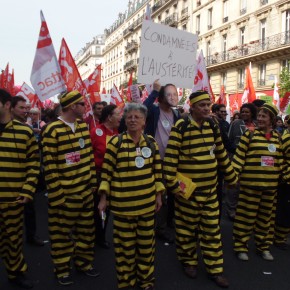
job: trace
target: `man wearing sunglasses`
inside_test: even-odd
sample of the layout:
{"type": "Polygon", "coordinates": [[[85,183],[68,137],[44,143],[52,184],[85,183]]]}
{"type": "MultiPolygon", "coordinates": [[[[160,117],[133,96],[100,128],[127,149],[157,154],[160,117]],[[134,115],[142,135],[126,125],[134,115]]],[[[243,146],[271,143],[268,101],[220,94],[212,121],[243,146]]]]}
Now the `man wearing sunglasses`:
{"type": "Polygon", "coordinates": [[[51,243],[51,254],[54,265],[54,270],[59,283],[62,285],[69,285],[73,283],[71,276],[71,260],[73,260],[75,266],[78,271],[82,272],[88,276],[96,277],[100,274],[93,268],[94,248],[94,212],[93,208],[94,204],[93,195],[96,185],[96,180],[93,154],[90,137],[86,123],[81,120],[85,109],[84,97],[77,91],[72,91],[61,95],[60,102],[62,109],[62,116],[56,121],[49,124],[43,133],[42,145],[43,147],[43,156],[45,172],[45,177],[48,193],[48,216],[49,232],[51,243]]]}

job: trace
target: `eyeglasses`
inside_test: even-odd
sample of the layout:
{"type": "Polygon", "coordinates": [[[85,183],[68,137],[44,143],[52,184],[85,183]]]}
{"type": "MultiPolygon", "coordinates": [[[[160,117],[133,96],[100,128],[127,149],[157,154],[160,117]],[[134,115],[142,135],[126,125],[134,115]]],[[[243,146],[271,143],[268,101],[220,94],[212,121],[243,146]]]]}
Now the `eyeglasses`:
{"type": "Polygon", "coordinates": [[[84,102],[80,102],[75,104],[78,105],[85,106],[85,103],[84,102]]]}

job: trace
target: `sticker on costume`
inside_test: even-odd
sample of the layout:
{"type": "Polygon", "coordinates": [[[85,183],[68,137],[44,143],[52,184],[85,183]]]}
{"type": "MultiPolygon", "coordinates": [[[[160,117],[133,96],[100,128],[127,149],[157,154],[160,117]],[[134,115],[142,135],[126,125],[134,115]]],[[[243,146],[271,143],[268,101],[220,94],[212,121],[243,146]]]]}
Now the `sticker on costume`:
{"type": "Polygon", "coordinates": [[[76,152],[66,153],[65,156],[66,164],[68,165],[78,163],[80,160],[80,152],[78,151],[76,152]]]}
{"type": "Polygon", "coordinates": [[[214,152],[216,148],[216,144],[215,144],[211,147],[210,152],[210,156],[214,158],[215,157],[215,153],[214,152]]]}
{"type": "Polygon", "coordinates": [[[143,147],[141,151],[142,151],[142,154],[144,158],[149,158],[150,157],[152,152],[150,148],[146,147],[143,147]]]}
{"type": "Polygon", "coordinates": [[[273,153],[276,152],[276,146],[273,144],[269,144],[268,147],[269,152],[273,153]]]}
{"type": "Polygon", "coordinates": [[[137,146],[136,151],[137,156],[141,156],[141,150],[139,146],[138,148],[137,146]]]}
{"type": "Polygon", "coordinates": [[[96,135],[98,136],[102,136],[103,134],[103,130],[99,128],[97,128],[96,131],[96,135]]]}
{"type": "Polygon", "coordinates": [[[135,160],[135,164],[137,168],[142,168],[144,166],[145,162],[143,157],[136,157],[135,160]]]}
{"type": "Polygon", "coordinates": [[[81,149],[85,147],[85,142],[83,138],[80,138],[79,140],[79,144],[81,149]]]}
{"type": "Polygon", "coordinates": [[[274,157],[270,156],[261,156],[261,166],[268,167],[273,167],[274,165],[274,157]]]}
{"type": "Polygon", "coordinates": [[[162,124],[164,128],[167,128],[171,125],[170,124],[168,120],[164,120],[163,119],[162,124]]]}

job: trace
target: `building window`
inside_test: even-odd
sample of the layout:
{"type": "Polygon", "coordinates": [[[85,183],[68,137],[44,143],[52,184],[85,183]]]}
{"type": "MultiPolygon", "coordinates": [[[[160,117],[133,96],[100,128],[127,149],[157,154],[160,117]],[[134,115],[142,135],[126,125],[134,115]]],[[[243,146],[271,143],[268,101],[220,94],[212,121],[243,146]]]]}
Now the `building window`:
{"type": "Polygon", "coordinates": [[[281,69],[285,68],[289,68],[287,69],[290,70],[290,59],[284,59],[286,60],[282,60],[281,69]]]}
{"type": "Polygon", "coordinates": [[[213,9],[211,8],[209,9],[208,10],[208,28],[209,30],[212,29],[212,17],[213,9]]]}
{"type": "Polygon", "coordinates": [[[239,69],[238,72],[238,89],[244,89],[245,73],[245,68],[241,69],[239,69]]]}
{"type": "Polygon", "coordinates": [[[240,15],[242,15],[246,13],[247,11],[247,0],[240,0],[240,15]]]}
{"type": "Polygon", "coordinates": [[[227,0],[223,2],[223,18],[224,16],[223,21],[224,23],[228,21],[228,3],[229,1],[227,0]]]}
{"type": "Polygon", "coordinates": [[[223,60],[226,60],[227,59],[226,55],[227,57],[227,34],[225,34],[223,35],[222,44],[222,54],[223,60]]]}
{"type": "Polygon", "coordinates": [[[260,22],[260,37],[261,41],[262,49],[265,49],[266,45],[266,19],[262,19],[260,22]]]}
{"type": "Polygon", "coordinates": [[[266,80],[266,64],[263,64],[259,65],[259,76],[258,85],[261,86],[265,86],[266,80]]]}
{"type": "Polygon", "coordinates": [[[206,49],[207,55],[208,58],[211,54],[211,42],[209,41],[208,40],[206,49]]]}
{"type": "Polygon", "coordinates": [[[200,34],[200,15],[197,15],[196,18],[196,34],[200,34]]]}
{"type": "Polygon", "coordinates": [[[241,27],[243,28],[240,28],[240,45],[244,45],[245,43],[245,27],[241,27]]]}
{"type": "Polygon", "coordinates": [[[223,85],[226,90],[227,76],[226,72],[225,72],[221,74],[221,85],[223,85]]]}

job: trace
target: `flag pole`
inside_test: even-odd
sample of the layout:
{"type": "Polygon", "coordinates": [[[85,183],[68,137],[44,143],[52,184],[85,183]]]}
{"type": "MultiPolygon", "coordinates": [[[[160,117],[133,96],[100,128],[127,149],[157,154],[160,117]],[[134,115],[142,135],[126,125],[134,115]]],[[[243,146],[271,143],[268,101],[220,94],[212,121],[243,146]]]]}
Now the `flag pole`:
{"type": "Polygon", "coordinates": [[[96,124],[94,116],[91,102],[90,98],[90,94],[86,94],[86,97],[88,101],[92,114],[94,125],[96,128],[96,124]]]}

